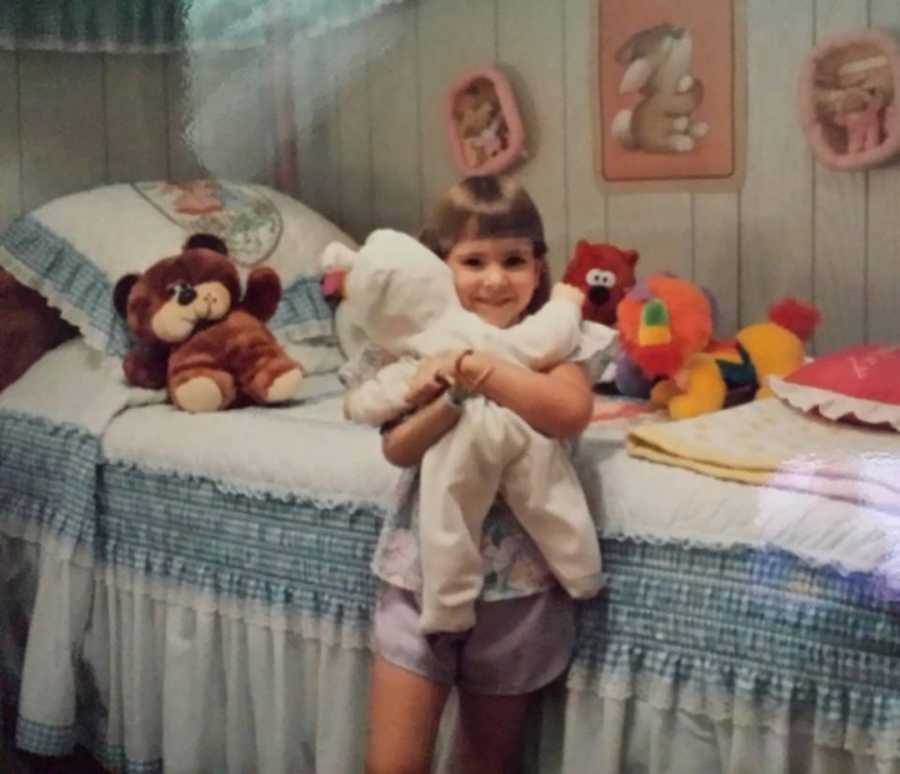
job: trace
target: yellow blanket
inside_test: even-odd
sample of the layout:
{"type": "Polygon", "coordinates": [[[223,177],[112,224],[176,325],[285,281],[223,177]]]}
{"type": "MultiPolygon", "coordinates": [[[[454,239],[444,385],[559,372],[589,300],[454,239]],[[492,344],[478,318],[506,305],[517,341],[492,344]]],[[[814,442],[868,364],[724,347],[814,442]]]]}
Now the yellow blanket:
{"type": "Polygon", "coordinates": [[[636,457],[685,468],[722,479],[808,492],[859,503],[900,515],[900,433],[837,423],[797,411],[772,398],[679,422],[648,425],[636,428],[629,433],[626,444],[629,453],[636,457]]]}

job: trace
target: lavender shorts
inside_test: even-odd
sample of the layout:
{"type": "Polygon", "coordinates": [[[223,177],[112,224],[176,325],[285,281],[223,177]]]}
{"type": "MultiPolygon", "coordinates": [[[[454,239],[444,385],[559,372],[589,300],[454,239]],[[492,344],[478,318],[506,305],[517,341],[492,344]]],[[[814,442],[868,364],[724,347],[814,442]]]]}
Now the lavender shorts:
{"type": "Polygon", "coordinates": [[[390,663],[436,682],[458,685],[463,690],[474,694],[519,695],[533,692],[550,683],[567,668],[573,651],[575,633],[574,602],[560,587],[530,596],[490,602],[478,601],[476,608],[476,626],[469,632],[440,634],[426,638],[417,629],[420,610],[415,594],[383,582],[380,587],[374,618],[373,645],[376,653],[390,663]]]}

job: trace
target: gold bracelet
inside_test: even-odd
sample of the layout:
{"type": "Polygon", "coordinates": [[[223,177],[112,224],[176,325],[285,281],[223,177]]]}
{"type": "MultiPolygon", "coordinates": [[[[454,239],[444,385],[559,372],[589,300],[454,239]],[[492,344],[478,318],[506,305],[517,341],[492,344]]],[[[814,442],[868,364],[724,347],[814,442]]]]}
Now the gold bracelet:
{"type": "Polygon", "coordinates": [[[460,352],[454,362],[454,378],[458,381],[462,381],[462,360],[468,355],[474,354],[474,349],[469,348],[460,352]]]}

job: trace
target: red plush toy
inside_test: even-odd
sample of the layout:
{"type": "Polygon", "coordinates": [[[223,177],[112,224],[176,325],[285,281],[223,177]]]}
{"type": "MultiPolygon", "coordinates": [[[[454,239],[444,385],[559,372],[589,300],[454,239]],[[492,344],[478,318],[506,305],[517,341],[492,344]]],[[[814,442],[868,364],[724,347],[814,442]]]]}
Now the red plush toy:
{"type": "Polygon", "coordinates": [[[614,327],[617,318],[616,311],[619,303],[635,284],[635,267],[640,255],[634,250],[622,250],[610,244],[596,243],[580,240],[576,245],[575,252],[564,273],[562,281],[580,288],[585,294],[583,319],[614,327]]]}
{"type": "Polygon", "coordinates": [[[160,260],[141,275],[130,274],[118,280],[114,295],[116,310],[125,318],[137,344],[122,362],[127,381],[136,386],[158,389],[167,386],[172,403],[188,412],[216,411],[241,402],[278,403],[294,397],[304,374],[298,363],[288,357],[264,323],[273,315],[282,293],[278,276],[271,268],[261,267],[250,272],[243,300],[238,272],[227,255],[224,243],[213,235],[192,235],[181,254],[160,260]]]}

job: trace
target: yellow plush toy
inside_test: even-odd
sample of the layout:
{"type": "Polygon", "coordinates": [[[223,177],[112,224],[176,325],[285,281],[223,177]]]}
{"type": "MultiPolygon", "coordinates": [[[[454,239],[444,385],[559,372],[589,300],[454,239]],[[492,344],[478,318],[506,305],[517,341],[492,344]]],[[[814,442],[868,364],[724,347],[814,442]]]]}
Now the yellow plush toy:
{"type": "Polygon", "coordinates": [[[619,305],[617,312],[621,346],[627,356],[648,379],[659,379],[651,390],[650,399],[656,405],[667,407],[672,418],[683,419],[718,410],[724,406],[729,395],[739,390],[750,391],[755,398],[771,396],[767,381],[771,375],[784,376],[801,365],[805,357],[804,340],[810,336],[820,319],[817,308],[792,299],[786,299],[770,307],[767,321],[750,325],[739,331],[732,341],[722,342],[712,338],[712,311],[709,298],[700,288],[687,281],[668,275],[654,274],[639,283],[619,305]]]}

